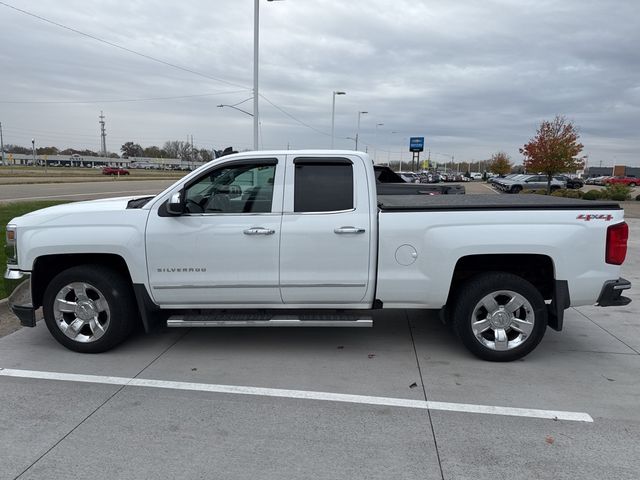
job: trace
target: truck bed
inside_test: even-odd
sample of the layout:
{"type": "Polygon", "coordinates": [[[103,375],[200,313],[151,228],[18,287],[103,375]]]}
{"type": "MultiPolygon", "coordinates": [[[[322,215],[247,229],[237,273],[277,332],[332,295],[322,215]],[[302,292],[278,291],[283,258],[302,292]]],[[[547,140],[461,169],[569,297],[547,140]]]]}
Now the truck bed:
{"type": "Polygon", "coordinates": [[[620,205],[613,201],[592,201],[532,194],[514,195],[467,194],[465,195],[415,195],[411,196],[399,195],[378,195],[378,207],[382,212],[405,211],[453,211],[476,210],[612,210],[621,210],[620,205]]]}

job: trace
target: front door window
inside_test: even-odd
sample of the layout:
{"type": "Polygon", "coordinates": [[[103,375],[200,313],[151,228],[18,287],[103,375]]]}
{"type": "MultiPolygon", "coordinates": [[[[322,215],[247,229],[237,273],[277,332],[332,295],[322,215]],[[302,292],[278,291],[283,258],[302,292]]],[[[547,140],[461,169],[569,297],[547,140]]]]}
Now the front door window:
{"type": "Polygon", "coordinates": [[[230,214],[253,213],[270,213],[272,209],[274,176],[276,165],[254,164],[240,164],[227,166],[210,172],[188,187],[186,191],[186,203],[185,207],[188,213],[197,214],[225,213],[230,214]]]}

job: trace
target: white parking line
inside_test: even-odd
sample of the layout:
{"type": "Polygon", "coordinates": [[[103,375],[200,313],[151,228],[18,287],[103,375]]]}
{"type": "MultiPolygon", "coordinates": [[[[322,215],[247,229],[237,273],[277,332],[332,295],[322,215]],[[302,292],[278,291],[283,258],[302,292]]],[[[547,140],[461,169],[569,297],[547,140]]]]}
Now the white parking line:
{"type": "Polygon", "coordinates": [[[101,384],[143,387],[231,394],[328,401],[359,404],[459,412],[558,420],[585,422],[593,422],[592,417],[586,413],[493,406],[429,401],[323,392],[279,389],[241,386],[183,382],[157,380],[107,376],[88,375],[13,369],[0,369],[0,376],[23,378],[101,384]]]}
{"type": "Polygon", "coordinates": [[[495,194],[499,194],[499,192],[495,191],[495,189],[490,186],[486,184],[482,184],[482,186],[486,188],[491,191],[491,192],[495,194]]]}

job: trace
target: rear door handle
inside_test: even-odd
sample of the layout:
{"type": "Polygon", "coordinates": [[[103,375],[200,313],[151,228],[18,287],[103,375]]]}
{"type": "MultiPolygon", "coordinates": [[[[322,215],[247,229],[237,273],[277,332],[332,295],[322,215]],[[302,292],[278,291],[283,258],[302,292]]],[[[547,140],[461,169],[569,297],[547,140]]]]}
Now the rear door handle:
{"type": "Polygon", "coordinates": [[[275,233],[275,230],[261,227],[251,227],[253,228],[246,229],[242,232],[246,235],[271,235],[275,233]]]}
{"type": "Polygon", "coordinates": [[[365,233],[365,229],[351,226],[344,226],[342,227],[336,228],[334,229],[334,233],[339,234],[360,234],[365,233]]]}

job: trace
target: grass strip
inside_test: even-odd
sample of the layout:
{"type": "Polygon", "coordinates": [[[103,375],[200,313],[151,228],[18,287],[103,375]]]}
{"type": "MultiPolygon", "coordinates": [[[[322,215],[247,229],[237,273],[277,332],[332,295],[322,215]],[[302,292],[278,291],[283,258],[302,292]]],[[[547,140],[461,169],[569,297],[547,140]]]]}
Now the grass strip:
{"type": "Polygon", "coordinates": [[[0,235],[2,246],[0,250],[0,265],[2,276],[0,279],[0,299],[8,297],[15,288],[22,280],[14,281],[4,279],[4,274],[6,263],[6,226],[11,219],[39,209],[68,202],[62,201],[24,201],[22,202],[0,203],[0,235]]]}

